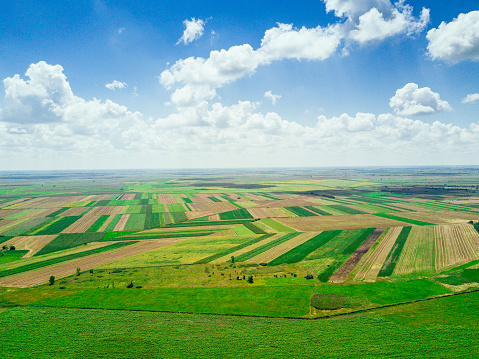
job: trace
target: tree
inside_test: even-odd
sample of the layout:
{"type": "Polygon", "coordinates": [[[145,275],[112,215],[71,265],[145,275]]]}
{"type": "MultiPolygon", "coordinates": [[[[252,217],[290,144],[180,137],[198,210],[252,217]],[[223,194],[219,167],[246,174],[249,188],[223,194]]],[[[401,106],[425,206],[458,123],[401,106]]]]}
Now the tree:
{"type": "Polygon", "coordinates": [[[80,276],[81,272],[81,270],[78,266],[76,269],[76,275],[79,276],[80,276]]]}
{"type": "Polygon", "coordinates": [[[253,277],[254,276],[250,275],[247,280],[248,283],[252,284],[254,282],[253,277]]]}
{"type": "Polygon", "coordinates": [[[234,263],[235,263],[235,259],[234,256],[231,256],[231,262],[234,263]]]}
{"type": "Polygon", "coordinates": [[[55,281],[55,277],[52,275],[51,277],[50,275],[49,281],[49,285],[53,285],[55,281]]]}
{"type": "Polygon", "coordinates": [[[10,246],[9,250],[16,250],[16,247],[12,245],[13,246],[10,246]]]}

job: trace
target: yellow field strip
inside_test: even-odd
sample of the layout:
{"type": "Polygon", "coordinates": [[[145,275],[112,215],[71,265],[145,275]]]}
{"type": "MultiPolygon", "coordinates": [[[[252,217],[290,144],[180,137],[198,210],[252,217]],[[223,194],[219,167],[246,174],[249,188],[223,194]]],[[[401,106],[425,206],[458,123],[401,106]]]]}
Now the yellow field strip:
{"type": "Polygon", "coordinates": [[[246,262],[259,263],[267,263],[303,243],[322,232],[315,232],[309,232],[303,233],[289,240],[266,251],[246,261],[246,262]]]}
{"type": "Polygon", "coordinates": [[[376,280],[378,274],[382,266],[394,244],[402,229],[402,227],[393,227],[389,229],[389,230],[381,241],[377,246],[372,253],[367,253],[363,258],[364,262],[358,263],[359,269],[354,279],[360,281],[372,281],[376,280]]]}
{"type": "Polygon", "coordinates": [[[435,268],[437,272],[439,272],[450,267],[460,265],[479,258],[479,234],[471,224],[463,224],[461,225],[453,225],[435,226],[434,230],[435,238],[435,268]]]}

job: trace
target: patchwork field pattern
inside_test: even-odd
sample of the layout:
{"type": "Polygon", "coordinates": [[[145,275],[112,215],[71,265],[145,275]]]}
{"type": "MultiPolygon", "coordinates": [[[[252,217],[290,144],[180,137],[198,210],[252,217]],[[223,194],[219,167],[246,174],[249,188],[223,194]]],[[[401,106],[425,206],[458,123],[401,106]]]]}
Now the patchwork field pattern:
{"type": "MultiPolygon", "coordinates": [[[[121,193],[117,191],[106,194],[96,193],[76,195],[30,196],[6,199],[0,203],[0,242],[4,247],[28,251],[20,261],[33,257],[70,255],[68,251],[86,245],[100,248],[116,243],[138,243],[103,253],[93,253],[91,262],[87,257],[69,259],[30,271],[34,279],[27,279],[29,272],[13,275],[11,281],[5,276],[1,285],[37,285],[48,281],[47,271],[59,276],[73,274],[72,269],[99,266],[106,268],[124,268],[211,264],[216,265],[239,263],[272,267],[293,265],[304,273],[315,267],[319,281],[340,283],[347,282],[374,281],[378,278],[432,276],[454,267],[479,259],[479,234],[469,222],[479,220],[479,200],[457,203],[377,192],[368,194],[348,193],[318,195],[314,192],[293,192],[239,191],[222,189],[218,191],[144,192],[121,193]]],[[[306,181],[290,181],[291,186],[306,186],[306,181]]],[[[322,191],[327,187],[328,181],[321,182],[322,191]]],[[[353,185],[353,181],[336,182],[353,185]]],[[[0,270],[8,268],[0,262],[0,270]]]]}

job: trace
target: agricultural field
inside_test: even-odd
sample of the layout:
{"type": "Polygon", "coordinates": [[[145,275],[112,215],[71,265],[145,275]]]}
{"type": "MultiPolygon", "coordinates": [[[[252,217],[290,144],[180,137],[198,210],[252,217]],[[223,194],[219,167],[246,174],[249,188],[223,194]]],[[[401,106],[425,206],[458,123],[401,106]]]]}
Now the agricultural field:
{"type": "MultiPolygon", "coordinates": [[[[458,185],[449,182],[451,192],[432,185],[427,175],[422,183],[420,176],[413,177],[408,171],[351,171],[348,175],[313,169],[304,172],[282,171],[261,174],[236,171],[225,173],[181,173],[168,172],[133,174],[96,175],[96,182],[71,178],[44,180],[28,177],[19,185],[7,179],[0,180],[0,321],[9,323],[41,313],[58,313],[74,320],[82,309],[91,311],[92,315],[101,316],[102,311],[122,311],[125,319],[139,311],[148,316],[182,321],[180,313],[248,316],[252,322],[266,323],[284,318],[295,318],[290,325],[291,332],[317,324],[315,331],[343,320],[359,330],[378,324],[397,329],[396,317],[403,306],[408,313],[416,307],[434,307],[434,303],[459,303],[456,297],[475,299],[479,290],[479,195],[474,174],[451,177],[445,172],[441,178],[458,180],[458,185]],[[339,318],[354,312],[360,317],[339,318]],[[379,183],[387,174],[387,186],[379,183]]],[[[445,327],[435,334],[420,333],[440,337],[455,330],[445,327]]],[[[465,298],[460,307],[465,311],[465,298]]],[[[116,322],[123,320],[115,314],[116,322]]]]}

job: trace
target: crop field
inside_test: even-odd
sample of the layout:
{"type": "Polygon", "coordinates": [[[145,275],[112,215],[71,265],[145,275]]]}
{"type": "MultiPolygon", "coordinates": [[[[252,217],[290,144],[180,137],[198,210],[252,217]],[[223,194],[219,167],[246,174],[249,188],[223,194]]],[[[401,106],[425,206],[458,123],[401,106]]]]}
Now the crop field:
{"type": "MultiPolygon", "coordinates": [[[[0,318],[8,326],[21,316],[34,317],[39,313],[59,313],[74,317],[80,315],[77,308],[87,308],[95,316],[121,320],[121,316],[184,318],[180,311],[217,324],[244,320],[274,323],[279,328],[314,328],[316,333],[322,332],[323,325],[332,327],[328,337],[337,337],[339,322],[349,323],[354,331],[362,330],[361,336],[384,335],[378,328],[394,328],[390,337],[406,341],[408,331],[402,326],[406,317],[416,308],[436,308],[433,303],[457,303],[467,321],[464,304],[457,295],[477,301],[479,285],[479,194],[473,174],[463,180],[458,192],[444,190],[444,185],[430,186],[430,177],[413,176],[406,170],[390,173],[386,187],[377,180],[384,172],[357,172],[346,179],[332,170],[314,176],[300,172],[236,175],[216,174],[164,174],[158,177],[136,178],[127,173],[120,182],[106,180],[100,189],[93,181],[66,185],[56,180],[20,185],[0,179],[0,187],[14,188],[14,192],[0,191],[0,318]],[[247,318],[208,317],[209,314],[251,316],[247,318]],[[288,323],[265,317],[299,318],[288,323]],[[353,313],[350,317],[324,318],[353,313]]],[[[425,339],[456,334],[455,344],[460,342],[459,330],[439,326],[437,332],[419,330],[425,339]]],[[[370,352],[402,357],[384,342],[369,347],[370,352]]],[[[295,329],[295,333],[282,330],[280,337],[302,338],[311,334],[295,329]]],[[[315,353],[328,353],[322,345],[315,353]]],[[[448,318],[448,325],[461,325],[448,318]]],[[[424,314],[424,321],[434,320],[424,314]]]]}

